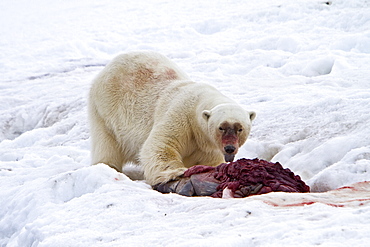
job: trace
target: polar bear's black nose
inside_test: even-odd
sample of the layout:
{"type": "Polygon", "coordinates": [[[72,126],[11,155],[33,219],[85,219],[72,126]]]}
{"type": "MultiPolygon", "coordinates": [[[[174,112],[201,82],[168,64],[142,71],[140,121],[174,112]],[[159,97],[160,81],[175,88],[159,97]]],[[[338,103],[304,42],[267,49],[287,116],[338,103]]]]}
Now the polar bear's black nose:
{"type": "Polygon", "coordinates": [[[233,153],[236,149],[235,147],[231,145],[228,145],[224,147],[225,152],[229,154],[233,153]]]}

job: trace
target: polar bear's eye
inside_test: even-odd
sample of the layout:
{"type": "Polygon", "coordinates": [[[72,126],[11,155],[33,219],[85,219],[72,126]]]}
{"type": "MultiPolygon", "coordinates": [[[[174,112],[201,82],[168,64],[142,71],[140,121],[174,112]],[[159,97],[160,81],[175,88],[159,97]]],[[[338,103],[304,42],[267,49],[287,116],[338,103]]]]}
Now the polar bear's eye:
{"type": "Polygon", "coordinates": [[[219,127],[220,132],[221,131],[223,131],[225,130],[221,127],[219,127]]]}
{"type": "Polygon", "coordinates": [[[244,129],[239,129],[238,132],[242,132],[243,130],[244,129]]]}

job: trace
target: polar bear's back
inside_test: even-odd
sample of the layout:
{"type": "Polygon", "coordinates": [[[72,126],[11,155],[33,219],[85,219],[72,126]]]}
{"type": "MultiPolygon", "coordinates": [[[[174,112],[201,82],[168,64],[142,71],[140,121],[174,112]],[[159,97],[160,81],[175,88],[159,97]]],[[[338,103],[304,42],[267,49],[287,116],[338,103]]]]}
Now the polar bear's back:
{"type": "Polygon", "coordinates": [[[91,94],[96,94],[96,96],[90,95],[98,105],[112,109],[123,109],[120,107],[116,107],[113,105],[125,105],[127,110],[137,102],[135,101],[140,101],[140,106],[145,106],[147,111],[151,108],[165,89],[175,80],[190,80],[187,76],[177,65],[161,54],[153,52],[132,52],[119,55],[112,60],[101,72],[95,79],[92,87],[91,94]]]}
{"type": "MultiPolygon", "coordinates": [[[[149,134],[153,125],[155,109],[159,98],[164,95],[167,88],[175,81],[189,80],[186,74],[174,63],[164,56],[154,52],[132,52],[125,54],[119,55],[108,64],[95,79],[90,91],[90,105],[89,103],[90,119],[94,118],[101,119],[106,127],[115,135],[115,138],[127,143],[136,143],[135,148],[139,149],[149,134]]],[[[89,120],[94,124],[98,121],[96,120],[89,120]]]]}
{"type": "Polygon", "coordinates": [[[119,81],[126,86],[133,86],[137,90],[145,89],[146,87],[150,87],[159,82],[163,82],[175,80],[190,80],[187,76],[177,65],[161,54],[153,52],[130,52],[132,53],[123,54],[118,56],[107,66],[109,70],[109,74],[121,77],[119,81]]]}

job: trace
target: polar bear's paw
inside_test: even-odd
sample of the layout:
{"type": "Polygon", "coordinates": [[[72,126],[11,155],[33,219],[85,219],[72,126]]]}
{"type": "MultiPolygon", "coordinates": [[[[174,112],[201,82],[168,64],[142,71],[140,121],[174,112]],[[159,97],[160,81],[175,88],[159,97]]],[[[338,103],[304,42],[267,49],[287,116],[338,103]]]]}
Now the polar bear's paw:
{"type": "Polygon", "coordinates": [[[183,176],[184,172],[188,169],[184,167],[183,168],[179,168],[166,170],[160,172],[152,173],[146,173],[145,176],[146,180],[149,184],[154,185],[160,184],[175,180],[180,180],[183,176]],[[157,176],[151,176],[151,174],[155,174],[157,176]]]}

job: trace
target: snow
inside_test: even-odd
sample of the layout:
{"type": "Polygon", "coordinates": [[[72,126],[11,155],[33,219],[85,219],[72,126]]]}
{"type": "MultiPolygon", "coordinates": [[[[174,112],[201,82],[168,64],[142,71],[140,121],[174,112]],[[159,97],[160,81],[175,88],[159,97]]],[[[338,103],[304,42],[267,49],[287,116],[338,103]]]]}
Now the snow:
{"type": "Polygon", "coordinates": [[[316,0],[204,1],[167,1],[163,0],[141,1],[88,0],[72,1],[0,1],[0,246],[286,246],[366,246],[370,239],[370,184],[370,164],[370,2],[361,0],[334,0],[329,2],[316,0]],[[316,193],[304,194],[273,193],[241,199],[189,198],[174,194],[159,194],[142,181],[134,181],[104,165],[90,166],[89,135],[86,107],[86,98],[92,80],[105,64],[117,54],[134,50],[152,50],[160,52],[171,58],[194,80],[211,84],[246,108],[258,112],[250,137],[239,153],[238,157],[265,159],[280,163],[302,177],[316,193]]]}

